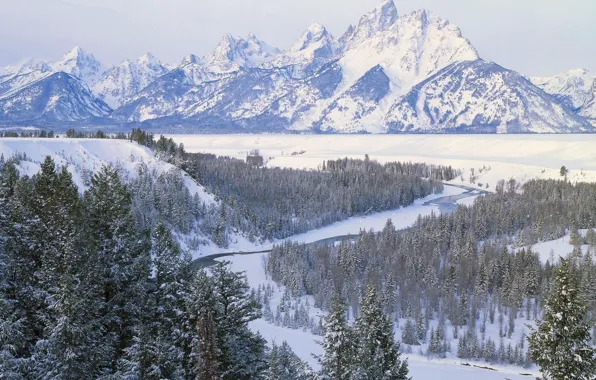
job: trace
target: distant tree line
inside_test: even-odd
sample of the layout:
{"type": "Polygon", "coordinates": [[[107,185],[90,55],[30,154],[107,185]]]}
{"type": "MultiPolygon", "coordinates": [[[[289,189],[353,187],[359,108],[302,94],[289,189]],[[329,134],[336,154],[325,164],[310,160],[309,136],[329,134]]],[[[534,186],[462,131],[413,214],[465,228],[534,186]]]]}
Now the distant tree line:
{"type": "Polygon", "coordinates": [[[15,131],[0,131],[0,137],[11,138],[53,138],[56,136],[54,131],[39,130],[30,131],[29,132],[23,131],[19,133],[15,131]]]}

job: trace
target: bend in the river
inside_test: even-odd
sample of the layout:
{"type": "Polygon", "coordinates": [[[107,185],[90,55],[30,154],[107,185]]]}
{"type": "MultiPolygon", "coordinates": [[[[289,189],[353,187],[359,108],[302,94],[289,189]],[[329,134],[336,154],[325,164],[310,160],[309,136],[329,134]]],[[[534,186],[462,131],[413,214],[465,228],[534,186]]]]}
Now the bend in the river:
{"type": "MultiPolygon", "coordinates": [[[[466,198],[475,196],[488,194],[490,192],[463,185],[449,184],[444,183],[445,186],[451,186],[467,190],[460,194],[439,197],[425,202],[423,206],[438,206],[441,213],[451,213],[455,211],[457,207],[457,201],[466,198]]],[[[209,255],[197,258],[192,263],[193,267],[207,267],[216,264],[216,259],[236,255],[247,255],[263,253],[269,253],[273,249],[269,248],[256,251],[246,251],[228,252],[209,255]]],[[[354,238],[358,235],[351,234],[346,235],[340,235],[326,238],[309,243],[306,244],[310,245],[323,245],[333,244],[345,240],[354,238]]]]}

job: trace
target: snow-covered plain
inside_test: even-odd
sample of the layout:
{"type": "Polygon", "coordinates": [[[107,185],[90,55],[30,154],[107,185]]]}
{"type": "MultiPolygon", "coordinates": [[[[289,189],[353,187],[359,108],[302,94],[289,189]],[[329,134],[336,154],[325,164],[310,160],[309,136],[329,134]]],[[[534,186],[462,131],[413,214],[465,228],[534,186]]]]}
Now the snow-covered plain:
{"type": "Polygon", "coordinates": [[[242,158],[252,149],[259,149],[268,161],[269,166],[297,168],[317,168],[324,160],[342,157],[363,158],[365,154],[380,162],[397,161],[409,161],[448,165],[463,170],[463,182],[461,178],[452,181],[457,184],[473,185],[491,190],[499,180],[514,178],[521,182],[536,178],[560,178],[560,167],[565,166],[569,170],[568,177],[569,181],[596,182],[596,151],[592,148],[596,143],[596,135],[389,135],[245,135],[172,135],[175,141],[182,142],[187,150],[193,152],[208,152],[216,154],[242,158]],[[473,168],[476,179],[470,182],[473,168]]]}

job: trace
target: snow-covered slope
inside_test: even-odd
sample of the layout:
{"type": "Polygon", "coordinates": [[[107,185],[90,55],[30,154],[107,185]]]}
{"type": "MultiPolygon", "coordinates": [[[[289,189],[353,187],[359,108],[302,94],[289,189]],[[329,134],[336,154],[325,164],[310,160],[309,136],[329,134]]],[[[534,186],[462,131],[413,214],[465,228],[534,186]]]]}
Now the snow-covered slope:
{"type": "Polygon", "coordinates": [[[534,77],[530,79],[533,83],[548,93],[554,95],[569,107],[576,110],[580,110],[593,101],[596,96],[596,76],[584,69],[574,69],[553,77],[534,77]]]}
{"type": "Polygon", "coordinates": [[[105,72],[100,80],[92,86],[93,92],[111,107],[115,109],[121,105],[123,100],[136,94],[156,79],[169,71],[163,64],[150,53],[146,53],[135,61],[126,60],[105,72]]]}
{"type": "MultiPolygon", "coordinates": [[[[113,165],[119,168],[125,180],[137,179],[139,166],[145,165],[149,172],[161,174],[173,171],[179,172],[192,198],[196,193],[199,202],[204,203],[207,207],[219,205],[212,194],[208,193],[204,187],[191,178],[188,174],[172,165],[157,159],[149,149],[134,143],[123,140],[101,139],[70,139],[66,138],[52,139],[20,138],[0,139],[0,154],[6,159],[18,155],[26,154],[26,158],[20,160],[17,167],[21,174],[31,176],[39,172],[41,164],[46,156],[50,156],[59,166],[65,166],[71,174],[81,193],[87,189],[89,184],[89,178],[104,165],[113,165]]],[[[176,234],[178,240],[183,246],[187,246],[186,241],[200,241],[204,244],[194,248],[187,247],[193,256],[198,256],[222,252],[246,250],[254,249],[255,245],[238,233],[230,233],[230,246],[226,248],[220,248],[210,241],[210,237],[202,234],[200,230],[194,230],[188,235],[176,234]]]]}
{"type": "MultiPolygon", "coordinates": [[[[357,26],[345,38],[342,55],[337,63],[342,73],[342,81],[332,97],[318,101],[309,116],[311,120],[300,120],[301,126],[310,125],[319,130],[342,132],[383,132],[383,118],[393,101],[414,85],[429,75],[454,62],[478,59],[477,53],[469,41],[462,37],[459,29],[455,26],[428,11],[423,10],[399,17],[393,1],[384,1],[381,5],[362,17],[357,26]]],[[[300,125],[294,125],[298,130],[300,125]]]]}
{"type": "Polygon", "coordinates": [[[58,72],[43,77],[43,78],[0,96],[0,121],[11,122],[34,121],[41,122],[81,121],[94,117],[105,117],[112,111],[107,105],[98,99],[76,78],[63,72],[58,72]]]}
{"type": "Polygon", "coordinates": [[[505,69],[497,64],[480,60],[456,63],[449,66],[412,88],[412,90],[393,105],[386,117],[386,123],[391,131],[404,132],[456,132],[517,133],[523,132],[544,133],[594,131],[593,127],[584,119],[579,117],[550,95],[539,89],[518,73],[505,69]]]}
{"type": "Polygon", "coordinates": [[[294,78],[303,78],[315,74],[323,65],[331,60],[335,55],[338,47],[338,43],[323,25],[316,23],[311,25],[287,51],[274,57],[265,65],[269,67],[287,67],[294,78]]]}

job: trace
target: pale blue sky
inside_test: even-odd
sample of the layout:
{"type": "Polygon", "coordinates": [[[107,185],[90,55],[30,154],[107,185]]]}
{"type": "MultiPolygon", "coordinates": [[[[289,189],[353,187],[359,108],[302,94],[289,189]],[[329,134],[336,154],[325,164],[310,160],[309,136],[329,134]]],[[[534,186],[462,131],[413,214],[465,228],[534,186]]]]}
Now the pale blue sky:
{"type": "MultiPolygon", "coordinates": [[[[2,19],[0,23],[0,66],[16,62],[31,56],[54,60],[74,45],[79,45],[107,64],[116,63],[125,58],[134,58],[149,50],[165,62],[177,63],[188,53],[202,55],[214,48],[225,32],[243,36],[253,31],[260,39],[280,48],[288,48],[310,23],[319,22],[335,35],[340,35],[351,24],[355,24],[360,16],[377,5],[381,0],[27,0],[0,0],[2,19]]],[[[596,73],[596,0],[394,0],[400,14],[423,8],[431,10],[461,27],[464,36],[471,40],[483,57],[527,75],[552,75],[567,69],[583,67],[596,73]]]]}

